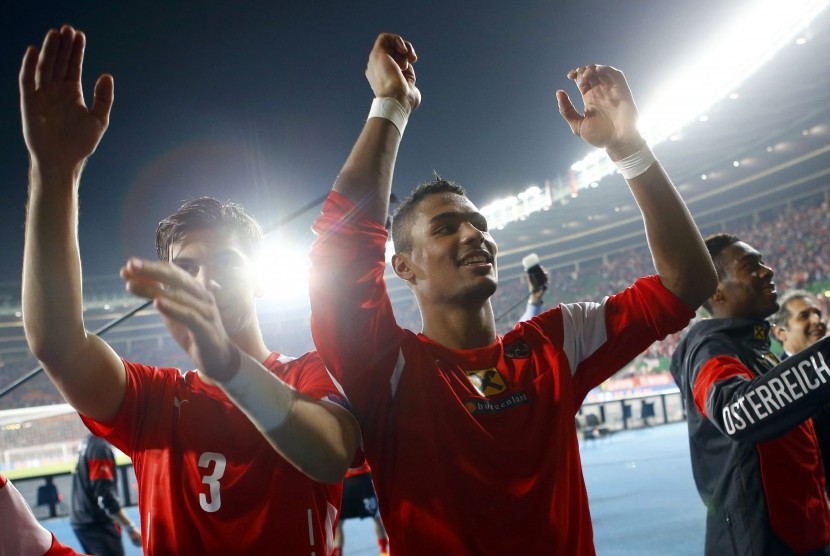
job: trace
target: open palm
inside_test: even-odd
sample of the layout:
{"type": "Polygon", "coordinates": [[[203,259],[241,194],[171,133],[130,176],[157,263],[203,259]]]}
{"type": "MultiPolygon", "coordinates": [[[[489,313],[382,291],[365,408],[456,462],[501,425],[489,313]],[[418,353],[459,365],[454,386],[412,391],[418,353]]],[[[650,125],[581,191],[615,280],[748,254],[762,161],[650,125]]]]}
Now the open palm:
{"type": "Polygon", "coordinates": [[[575,81],[582,96],[585,108],[584,114],[580,114],[563,91],[559,91],[557,95],[561,112],[575,134],[581,137],[594,147],[622,151],[636,149],[642,141],[637,128],[637,108],[622,72],[611,67],[591,65],[571,71],[568,76],[575,81]]]}
{"type": "Polygon", "coordinates": [[[113,81],[110,75],[101,75],[96,84],[92,109],[87,109],[83,96],[81,77],[85,40],[84,34],[65,25],[60,31],[53,30],[48,33],[40,52],[34,47],[29,47],[24,57],[20,75],[21,108],[24,137],[34,163],[54,169],[73,169],[81,165],[95,150],[108,125],[113,98],[113,81]]]}

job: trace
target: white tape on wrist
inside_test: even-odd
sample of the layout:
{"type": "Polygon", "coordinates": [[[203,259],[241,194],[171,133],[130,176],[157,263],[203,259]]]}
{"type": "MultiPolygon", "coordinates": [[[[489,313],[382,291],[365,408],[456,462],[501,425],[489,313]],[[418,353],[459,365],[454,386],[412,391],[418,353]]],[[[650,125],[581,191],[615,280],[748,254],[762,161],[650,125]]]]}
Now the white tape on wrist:
{"type": "Polygon", "coordinates": [[[269,371],[261,364],[245,353],[240,353],[240,364],[238,372],[228,381],[221,383],[221,387],[234,402],[251,420],[261,432],[269,432],[282,425],[292,410],[294,399],[294,389],[280,380],[269,371]]]}
{"type": "Polygon", "coordinates": [[[644,144],[641,149],[629,156],[615,162],[615,164],[624,178],[627,180],[634,178],[644,173],[656,162],[656,158],[647,144],[644,144]]]}
{"type": "Polygon", "coordinates": [[[397,99],[390,97],[382,97],[374,99],[367,119],[376,118],[382,118],[391,121],[396,127],[402,136],[408,121],[409,112],[397,99]]]}

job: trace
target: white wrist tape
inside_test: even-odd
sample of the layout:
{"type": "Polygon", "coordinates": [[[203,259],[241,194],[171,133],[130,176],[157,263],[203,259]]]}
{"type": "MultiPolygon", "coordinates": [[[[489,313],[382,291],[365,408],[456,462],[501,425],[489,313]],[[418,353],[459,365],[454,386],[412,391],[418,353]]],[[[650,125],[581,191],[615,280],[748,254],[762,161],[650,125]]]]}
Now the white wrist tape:
{"type": "Polygon", "coordinates": [[[234,402],[249,418],[261,432],[269,432],[281,426],[290,413],[294,402],[294,389],[280,380],[263,366],[248,355],[240,352],[240,364],[238,372],[228,381],[221,383],[221,387],[234,402]]]}
{"type": "Polygon", "coordinates": [[[627,180],[637,177],[645,172],[656,162],[656,158],[647,144],[644,144],[638,151],[629,156],[615,162],[615,164],[624,178],[627,180]]]}
{"type": "Polygon", "coordinates": [[[402,136],[408,121],[409,112],[397,99],[389,97],[383,97],[374,99],[367,119],[374,118],[382,118],[391,121],[399,131],[402,136]]]}

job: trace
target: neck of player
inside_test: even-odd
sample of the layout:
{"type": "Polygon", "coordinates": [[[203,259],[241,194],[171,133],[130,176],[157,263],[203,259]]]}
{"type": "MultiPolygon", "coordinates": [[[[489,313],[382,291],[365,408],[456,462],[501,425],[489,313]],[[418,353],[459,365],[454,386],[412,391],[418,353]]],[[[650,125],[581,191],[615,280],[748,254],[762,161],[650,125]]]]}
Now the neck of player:
{"type": "Polygon", "coordinates": [[[423,334],[432,340],[446,347],[453,349],[473,349],[482,348],[490,345],[496,341],[496,329],[494,316],[491,303],[489,299],[481,305],[457,304],[422,304],[421,308],[423,323],[423,334]]]}

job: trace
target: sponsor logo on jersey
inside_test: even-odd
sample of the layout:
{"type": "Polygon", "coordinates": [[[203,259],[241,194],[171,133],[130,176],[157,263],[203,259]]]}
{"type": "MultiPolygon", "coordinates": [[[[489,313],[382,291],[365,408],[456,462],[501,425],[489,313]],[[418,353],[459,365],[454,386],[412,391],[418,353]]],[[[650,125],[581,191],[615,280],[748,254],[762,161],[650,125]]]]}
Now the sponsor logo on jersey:
{"type": "Polygon", "coordinates": [[[508,345],[505,349],[505,356],[511,358],[528,358],[530,355],[530,347],[526,342],[522,341],[518,341],[508,345]]]}
{"type": "Polygon", "coordinates": [[[762,325],[755,325],[753,331],[754,339],[759,340],[765,340],[767,336],[767,328],[762,325]]]}
{"type": "Polygon", "coordinates": [[[507,396],[497,400],[481,399],[471,399],[465,402],[465,408],[472,414],[476,414],[493,413],[503,411],[509,409],[528,403],[529,399],[526,393],[522,392],[515,392],[507,396]]]}
{"type": "Polygon", "coordinates": [[[500,394],[506,391],[506,386],[502,377],[495,368],[472,371],[466,371],[467,378],[478,393],[484,397],[488,397],[500,394]]]}

